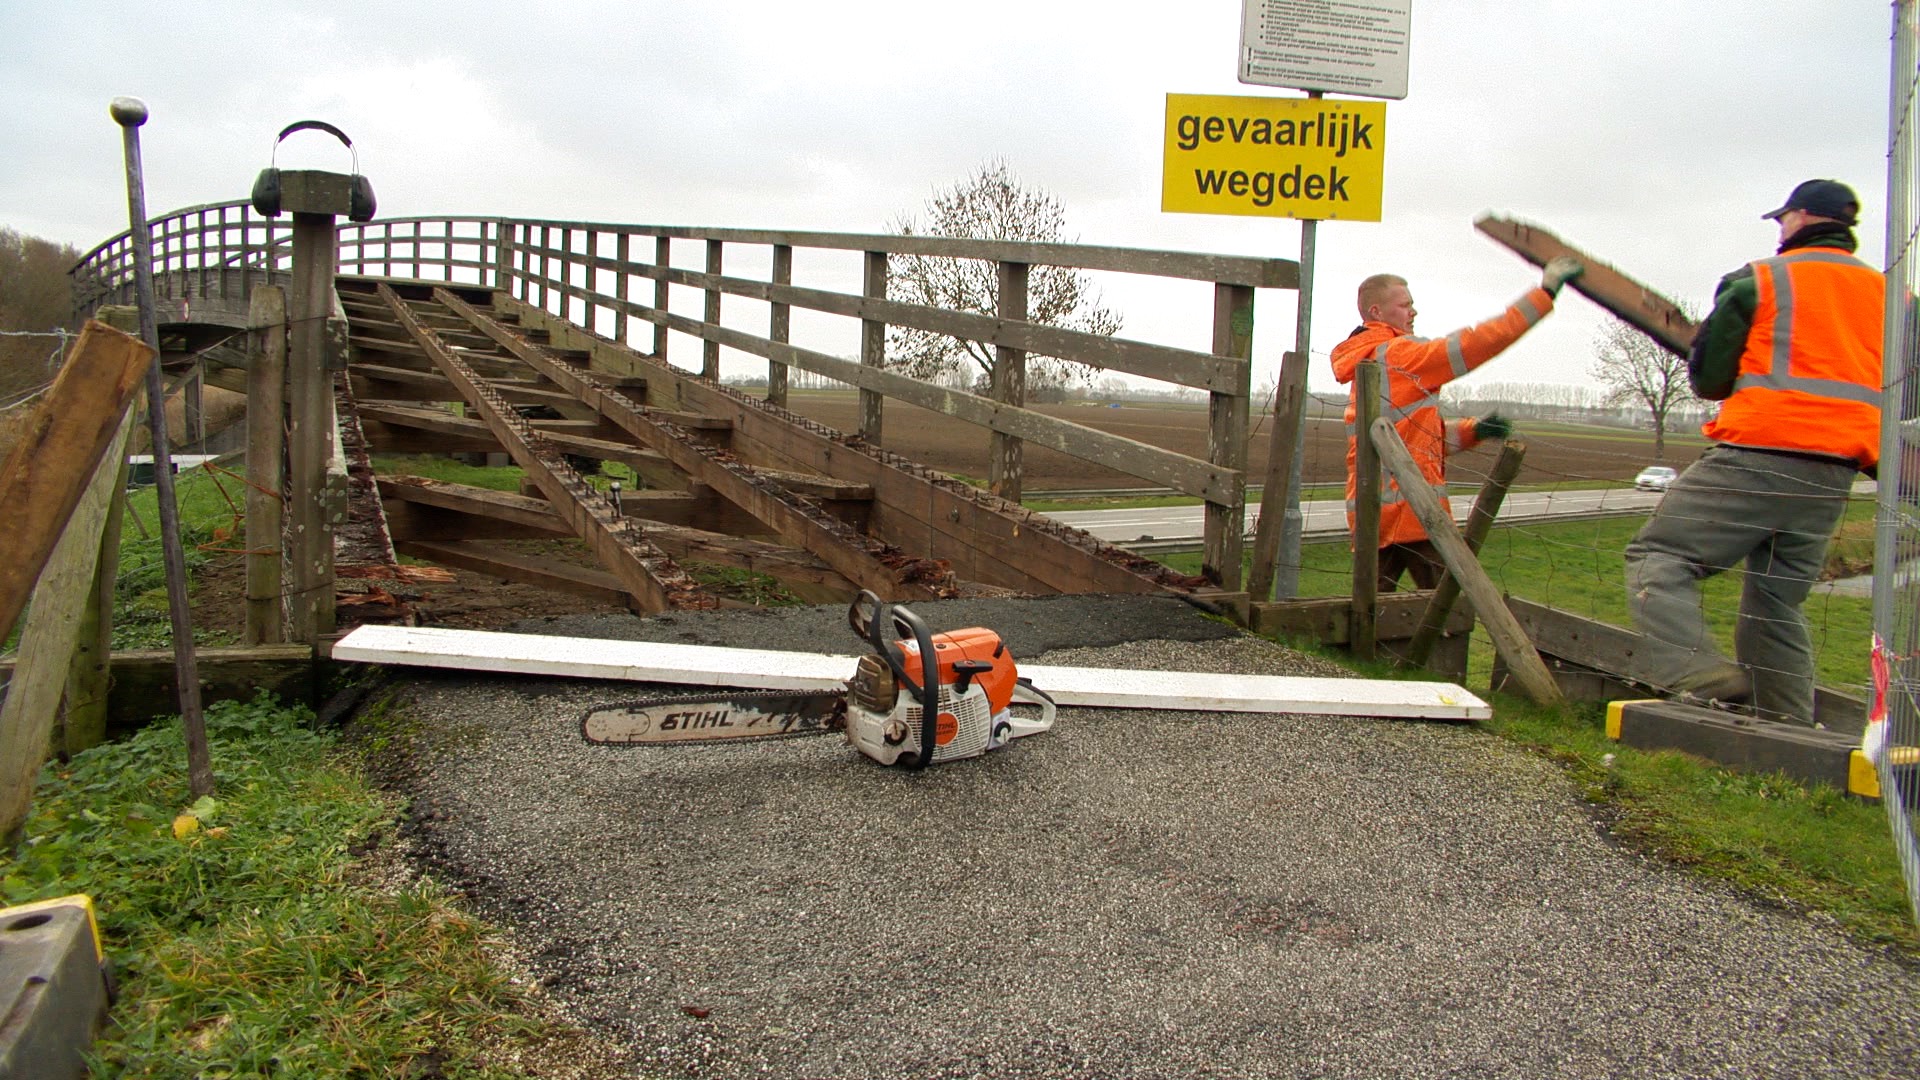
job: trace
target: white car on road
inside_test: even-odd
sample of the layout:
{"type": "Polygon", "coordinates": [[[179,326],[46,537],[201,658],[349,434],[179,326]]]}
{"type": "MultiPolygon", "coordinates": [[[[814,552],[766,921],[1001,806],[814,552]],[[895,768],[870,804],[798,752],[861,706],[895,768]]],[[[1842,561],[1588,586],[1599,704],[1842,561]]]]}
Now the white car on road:
{"type": "Polygon", "coordinates": [[[1665,492],[1677,477],[1677,471],[1671,467],[1661,466],[1649,466],[1639,472],[1635,478],[1634,485],[1637,490],[1656,491],[1665,492]]]}

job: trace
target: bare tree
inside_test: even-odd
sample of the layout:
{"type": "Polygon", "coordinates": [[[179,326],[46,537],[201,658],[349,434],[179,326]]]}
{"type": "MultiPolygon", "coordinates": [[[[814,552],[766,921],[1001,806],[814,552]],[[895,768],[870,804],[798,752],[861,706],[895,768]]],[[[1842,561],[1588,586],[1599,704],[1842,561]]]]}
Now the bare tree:
{"type": "MultiPolygon", "coordinates": [[[[1654,458],[1664,459],[1664,439],[1669,413],[1696,400],[1690,388],[1687,361],[1657,344],[1643,332],[1616,318],[1604,324],[1595,341],[1595,361],[1588,373],[1603,384],[1608,404],[1644,406],[1651,414],[1655,434],[1654,458]]],[[[1683,303],[1682,311],[1692,319],[1696,313],[1683,303]]]]}
{"type": "MultiPolygon", "coordinates": [[[[1065,214],[1062,202],[1044,190],[1023,188],[1002,159],[991,159],[970,176],[937,193],[927,202],[925,224],[910,215],[893,219],[886,228],[901,235],[1055,243],[1074,241],[1064,236],[1065,214]]],[[[998,302],[998,268],[988,260],[909,255],[897,257],[889,267],[888,294],[892,300],[987,314],[996,314],[998,302]]],[[[1098,291],[1086,274],[1068,268],[1034,265],[1028,275],[1027,321],[1109,336],[1120,329],[1121,317],[1099,303],[1098,291]]],[[[889,327],[888,366],[917,378],[933,380],[958,370],[989,377],[994,367],[994,349],[982,343],[907,327],[889,327]]],[[[1029,358],[1029,380],[1085,381],[1095,372],[1089,365],[1038,355],[1029,358]]]]}

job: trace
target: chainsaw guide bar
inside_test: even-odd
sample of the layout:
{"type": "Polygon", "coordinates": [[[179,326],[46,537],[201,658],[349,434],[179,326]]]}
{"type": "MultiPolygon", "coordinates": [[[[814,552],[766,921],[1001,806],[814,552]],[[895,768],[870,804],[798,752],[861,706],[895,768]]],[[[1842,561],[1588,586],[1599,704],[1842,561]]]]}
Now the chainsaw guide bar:
{"type": "Polygon", "coordinates": [[[589,742],[606,745],[651,746],[788,738],[837,732],[845,728],[846,701],[844,693],[740,692],[717,698],[709,696],[671,697],[591,706],[581,721],[582,736],[589,742]]]}

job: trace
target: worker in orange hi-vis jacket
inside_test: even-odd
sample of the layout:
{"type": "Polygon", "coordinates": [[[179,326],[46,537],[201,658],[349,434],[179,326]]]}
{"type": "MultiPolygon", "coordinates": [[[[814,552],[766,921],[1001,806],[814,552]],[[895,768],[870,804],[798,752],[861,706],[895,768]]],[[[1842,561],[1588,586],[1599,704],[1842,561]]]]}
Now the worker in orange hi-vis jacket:
{"type": "MultiPolygon", "coordinates": [[[[1445,459],[1452,452],[1469,449],[1485,438],[1504,438],[1511,433],[1511,423],[1496,413],[1446,424],[1438,410],[1440,388],[1496,357],[1551,311],[1561,285],[1584,272],[1584,265],[1568,255],[1547,262],[1540,286],[1530,290],[1498,316],[1435,340],[1412,335],[1417,312],[1405,278],[1381,273],[1363,280],[1358,289],[1358,309],[1364,323],[1332,351],[1333,374],[1343,383],[1354,383],[1357,364],[1369,360],[1380,361],[1383,369],[1381,415],[1390,417],[1420,470],[1446,506],[1445,459]]],[[[1417,588],[1435,588],[1443,571],[1443,563],[1411,507],[1403,501],[1397,481],[1390,480],[1381,493],[1379,591],[1394,591],[1402,573],[1410,573],[1417,588]]],[[[1355,407],[1350,397],[1347,411],[1347,511],[1350,530],[1355,516],[1355,407]]]]}

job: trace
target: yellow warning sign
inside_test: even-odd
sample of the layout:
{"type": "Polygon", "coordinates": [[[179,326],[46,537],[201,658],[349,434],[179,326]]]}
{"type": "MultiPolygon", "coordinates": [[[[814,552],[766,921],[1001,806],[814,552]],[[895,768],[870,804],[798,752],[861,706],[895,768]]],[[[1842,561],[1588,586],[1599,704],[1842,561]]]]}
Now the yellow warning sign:
{"type": "Polygon", "coordinates": [[[1167,95],[1162,210],[1174,212],[1371,221],[1381,220],[1386,103],[1323,99],[1171,94],[1167,95]]]}

